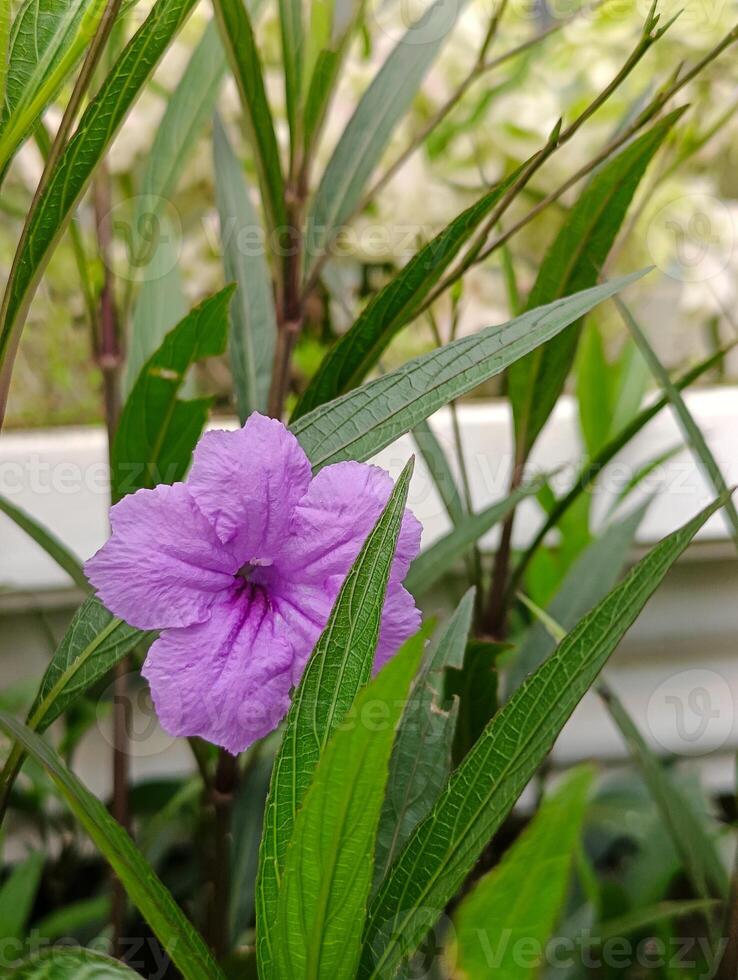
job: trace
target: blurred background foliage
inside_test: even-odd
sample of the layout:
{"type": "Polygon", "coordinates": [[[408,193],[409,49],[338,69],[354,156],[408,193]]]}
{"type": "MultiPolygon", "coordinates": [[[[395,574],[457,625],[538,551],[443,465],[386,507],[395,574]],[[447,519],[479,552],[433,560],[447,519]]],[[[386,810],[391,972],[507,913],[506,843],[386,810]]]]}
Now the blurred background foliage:
{"type": "MultiPolygon", "coordinates": [[[[494,61],[541,32],[550,32],[543,41],[479,75],[436,129],[386,183],[340,242],[340,255],[326,266],[325,291],[316,291],[295,359],[299,376],[309,379],[331,339],[350,325],[368,297],[487,186],[510,172],[540,147],[559,115],[571,120],[617,72],[638,37],[648,8],[632,0],[608,0],[581,10],[566,0],[547,5],[533,0],[509,0],[488,60],[494,61]]],[[[639,190],[607,272],[656,264],[665,274],[636,288],[634,303],[665,366],[679,369],[736,338],[738,312],[738,61],[729,55],[712,64],[682,93],[690,111],[663,147],[639,190]]],[[[118,279],[118,302],[131,324],[137,304],[158,303],[171,319],[223,282],[213,177],[210,118],[192,136],[148,266],[131,275],[129,241],[136,204],[159,124],[211,16],[203,3],[173,43],[107,157],[113,181],[114,262],[118,279]]],[[[90,358],[90,330],[71,235],[65,234],[33,303],[19,355],[5,424],[11,428],[100,422],[99,373],[90,358]]],[[[592,120],[550,159],[505,216],[502,231],[592,155],[682,61],[697,61],[730,29],[737,8],[732,0],[666,0],[661,9],[663,22],[681,10],[679,17],[592,120]]],[[[508,318],[514,303],[504,271],[509,260],[522,296],[528,291],[546,248],[579,190],[575,188],[513,237],[509,252],[499,251],[465,275],[463,293],[455,295],[455,329],[462,334],[508,318]]],[[[471,0],[388,148],[382,171],[402,157],[469,75],[490,17],[490,0],[471,0]]],[[[410,5],[379,1],[367,9],[365,29],[356,34],[318,152],[318,171],[324,166],[359,96],[415,12],[410,5]]],[[[36,142],[27,142],[14,162],[1,195],[0,264],[7,269],[43,162],[36,142]]],[[[265,4],[257,28],[279,140],[286,146],[288,131],[283,105],[278,17],[275,4],[265,4]]],[[[384,357],[388,367],[435,345],[433,326],[422,319],[401,334],[384,357]]],[[[77,211],[78,237],[93,285],[102,278],[94,246],[94,212],[88,195],[77,211]]],[[[219,107],[235,147],[251,167],[238,125],[238,98],[230,74],[222,76],[219,107]]],[[[232,412],[226,359],[208,365],[207,389],[219,392],[218,411],[232,412]]],[[[608,357],[615,358],[623,340],[623,328],[613,309],[598,315],[608,357]]],[[[702,383],[736,379],[738,360],[735,350],[702,383]]],[[[148,12],[147,0],[131,3],[121,30],[129,34],[148,12]]],[[[451,297],[435,304],[442,337],[447,339],[451,297]]],[[[59,107],[46,114],[50,130],[59,119],[59,107]]]]}

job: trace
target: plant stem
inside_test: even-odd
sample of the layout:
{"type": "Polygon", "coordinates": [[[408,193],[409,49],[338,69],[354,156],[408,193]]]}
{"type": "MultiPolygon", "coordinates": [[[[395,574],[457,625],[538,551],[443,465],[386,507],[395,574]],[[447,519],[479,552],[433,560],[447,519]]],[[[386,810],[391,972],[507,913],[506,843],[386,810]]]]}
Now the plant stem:
{"type": "Polygon", "coordinates": [[[211,794],[214,813],[214,836],[212,876],[213,898],[210,918],[209,939],[215,958],[222,959],[230,950],[229,916],[230,900],[230,873],[233,803],[239,780],[238,758],[221,748],[211,794]]]}
{"type": "MultiPolygon", "coordinates": [[[[487,606],[482,618],[482,625],[485,632],[495,640],[503,640],[506,634],[507,622],[507,614],[509,606],[507,587],[512,550],[512,536],[516,511],[514,507],[503,523],[499,542],[495,555],[487,606]]],[[[514,492],[522,483],[524,462],[516,462],[510,481],[510,493],[514,492]]]]}
{"type": "MultiPolygon", "coordinates": [[[[110,458],[120,413],[120,387],[119,382],[122,357],[118,316],[115,303],[114,284],[111,268],[112,227],[110,177],[106,166],[102,162],[93,182],[93,193],[98,249],[104,272],[104,278],[99,297],[99,312],[95,356],[102,375],[104,411],[110,458]]],[[[127,728],[129,658],[125,657],[115,666],[114,677],[113,733],[113,816],[123,828],[130,830],[129,797],[129,744],[127,728]]],[[[125,951],[122,941],[125,930],[127,904],[125,890],[117,878],[112,879],[111,919],[114,955],[122,958],[125,951]]]]}

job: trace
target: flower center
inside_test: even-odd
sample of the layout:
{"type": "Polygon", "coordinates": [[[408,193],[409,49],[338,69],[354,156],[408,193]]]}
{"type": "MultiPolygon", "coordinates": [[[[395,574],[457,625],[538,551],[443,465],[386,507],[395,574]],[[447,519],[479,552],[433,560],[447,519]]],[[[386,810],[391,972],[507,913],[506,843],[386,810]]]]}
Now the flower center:
{"type": "Polygon", "coordinates": [[[251,560],[244,563],[235,574],[235,578],[240,578],[247,582],[250,581],[253,574],[258,568],[268,567],[273,564],[273,559],[269,558],[260,559],[258,558],[252,558],[251,560]]]}

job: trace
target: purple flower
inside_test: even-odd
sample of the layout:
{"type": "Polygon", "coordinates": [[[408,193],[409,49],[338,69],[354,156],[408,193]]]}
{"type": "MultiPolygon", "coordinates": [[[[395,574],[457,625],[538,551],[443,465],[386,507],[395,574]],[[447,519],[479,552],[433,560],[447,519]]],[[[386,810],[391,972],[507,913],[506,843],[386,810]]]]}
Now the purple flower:
{"type": "MultiPolygon", "coordinates": [[[[293,435],[279,421],[253,413],[241,430],[206,432],[195,450],[193,466],[185,482],[135,492],[111,508],[112,537],[86,564],[86,572],[101,601],[115,614],[137,628],[161,630],[143,665],[159,718],[170,735],[203,737],[236,753],[275,728],[288,709],[290,690],[297,684],[348,572],[389,497],[393,483],[387,473],[374,466],[345,461],[325,468],[313,479],[308,459],[293,435]]],[[[420,625],[420,613],[401,583],[419,549],[421,524],[406,510],[390,577],[375,662],[378,669],[420,625]]]]}

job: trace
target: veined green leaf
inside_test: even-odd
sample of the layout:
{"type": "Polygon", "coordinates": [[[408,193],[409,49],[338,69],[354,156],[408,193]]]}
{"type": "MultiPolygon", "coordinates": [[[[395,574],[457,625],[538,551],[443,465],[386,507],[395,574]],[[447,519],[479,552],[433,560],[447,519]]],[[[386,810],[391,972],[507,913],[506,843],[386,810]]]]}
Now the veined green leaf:
{"type": "Polygon", "coordinates": [[[51,253],[98,163],[102,158],[130,108],[172,39],[193,8],[195,0],[157,0],[149,15],[121,54],[82,116],[76,131],[62,153],[44,190],[29,214],[26,230],[7,286],[2,308],[2,323],[0,331],[0,365],[4,362],[20,332],[25,313],[51,253]]]}
{"type": "Polygon", "coordinates": [[[317,470],[330,463],[348,459],[366,460],[448,402],[471,390],[573,323],[604,299],[614,294],[645,274],[639,272],[566,297],[500,325],[495,325],[470,336],[460,338],[428,354],[413,359],[398,369],[320,407],[301,418],[291,427],[317,470]]]}
{"type": "Polygon", "coordinates": [[[457,969],[466,980],[487,980],[491,972],[500,980],[526,980],[537,975],[544,961],[545,949],[564,906],[576,848],[581,834],[593,773],[590,767],[582,767],[567,778],[566,782],[547,797],[529,825],[504,855],[499,865],[482,878],[461,904],[454,918],[456,930],[455,948],[457,969]],[[527,955],[521,963],[518,944],[521,940],[537,949],[541,961],[535,965],[527,955]]]}
{"type": "Polygon", "coordinates": [[[16,967],[12,974],[18,980],[104,980],[128,980],[141,976],[121,962],[105,955],[85,948],[68,948],[61,947],[47,949],[16,967]]]}
{"type": "MultiPolygon", "coordinates": [[[[718,494],[726,494],[729,488],[700,428],[692,416],[678,388],[670,379],[668,373],[661,363],[643,331],[625,304],[618,301],[617,307],[652,373],[675,412],[685,439],[692,449],[700,466],[718,494]]],[[[726,495],[725,512],[732,526],[734,540],[738,548],[738,513],[730,495],[726,495]]]]}
{"type": "Polygon", "coordinates": [[[332,733],[348,713],[358,691],[370,679],[389,574],[404,513],[412,467],[412,459],[404,469],[377,523],[365,542],[342,587],[325,628],[310,658],[288,714],[282,743],[275,761],[265,815],[257,890],[257,950],[261,975],[270,977],[274,956],[273,932],[284,862],[298,810],[312,781],[319,757],[332,733]]]}
{"type": "MultiPolygon", "coordinates": [[[[132,225],[131,260],[135,268],[148,259],[148,243],[142,234],[143,229],[156,229],[163,209],[173,196],[178,182],[203,128],[212,115],[226,67],[226,59],[215,22],[211,20],[194,50],[178,84],[169,98],[149,153],[132,225]]],[[[147,353],[152,353],[158,344],[153,344],[147,353]]]]}
{"type": "Polygon", "coordinates": [[[46,770],[70,809],[114,871],[130,898],[149,924],[176,967],[187,980],[223,980],[223,975],[204,943],[126,832],[113,818],[102,803],[88,791],[74,774],[69,771],[57,754],[42,738],[7,713],[0,711],[0,729],[13,739],[46,770]]]}
{"type": "Polygon", "coordinates": [[[660,542],[594,610],[584,617],[545,663],[522,686],[490,722],[482,736],[451,777],[445,791],[426,819],[416,829],[374,898],[367,923],[364,951],[358,976],[362,980],[387,976],[416,946],[430,926],[429,918],[442,912],[552,746],[553,741],[653,592],[703,524],[723,503],[719,498],[683,527],[660,542]]]}
{"type": "MultiPolygon", "coordinates": [[[[613,588],[629,557],[635,536],[648,508],[649,501],[609,527],[585,549],[568,571],[546,611],[554,621],[568,630],[603,597],[613,588]]],[[[553,651],[556,645],[541,622],[529,628],[507,673],[505,686],[508,695],[518,688],[525,678],[539,667],[553,651]]]]}
{"type": "Polygon", "coordinates": [[[201,398],[182,401],[177,397],[190,366],[197,361],[222,353],[226,346],[228,327],[228,307],[235,287],[228,286],[193,309],[165,338],[162,344],[145,365],[123,409],[111,454],[112,491],[115,500],[140,488],[175,482],[183,477],[191,461],[192,452],[201,434],[212,399],[201,398]]]}
{"type": "MultiPolygon", "coordinates": [[[[89,597],[78,610],[44,674],[37,694],[28,713],[27,724],[34,731],[43,732],[65,711],[74,700],[105,674],[138,644],[150,638],[153,634],[138,631],[111,615],[95,597],[89,597]]],[[[17,743],[11,750],[0,776],[0,819],[11,788],[23,762],[24,754],[21,746],[17,743]]]]}
{"type": "Polygon", "coordinates": [[[0,494],[0,510],[4,513],[45,551],[70,577],[79,587],[88,590],[89,586],[78,558],[53,534],[45,528],[26,512],[13,504],[5,497],[0,494]]]}
{"type": "Polygon", "coordinates": [[[611,689],[601,684],[599,692],[643,776],[666,829],[682,861],[684,868],[698,895],[705,899],[718,897],[727,898],[729,890],[728,876],[715,844],[687,798],[665,771],[660,761],[648,746],[624,707],[611,689]]]}
{"type": "Polygon", "coordinates": [[[126,399],[130,393],[145,364],[163,341],[166,335],[186,314],[187,309],[178,257],[176,234],[166,214],[157,219],[153,252],[144,270],[143,281],[135,305],[128,339],[123,390],[126,399]]]}
{"type": "MultiPolygon", "coordinates": [[[[585,188],[546,255],[528,300],[528,309],[596,283],[638,185],[649,163],[684,109],[677,109],[627,146],[600,169],[585,188]]],[[[549,416],[562,390],[574,358],[581,328],[581,322],[574,329],[538,349],[511,369],[508,376],[509,394],[513,410],[517,459],[525,460],[549,416]]]]}
{"type": "Polygon", "coordinates": [[[417,22],[411,26],[389,55],[360,101],[341,137],[322,176],[308,220],[306,263],[308,274],[316,260],[324,251],[341,225],[351,216],[358,204],[367,182],[382,155],[397,124],[409,108],[427,72],[436,58],[455,23],[459,5],[450,6],[443,0],[436,1],[417,22]]]}
{"type": "Polygon", "coordinates": [[[221,37],[240,95],[244,121],[253,150],[262,193],[262,200],[269,232],[285,233],[287,225],[284,180],[270,107],[267,100],[261,63],[254,36],[251,19],[243,0],[214,0],[214,7],[220,30],[221,37]]]}
{"type": "Polygon", "coordinates": [[[412,831],[431,809],[449,776],[458,704],[457,699],[445,704],[444,689],[444,676],[446,668],[462,669],[474,604],[474,590],[470,589],[466,594],[445,627],[439,630],[428,648],[404,709],[392,752],[386,792],[376,839],[374,876],[378,885],[412,831]]]}
{"type": "MultiPolygon", "coordinates": [[[[105,7],[105,0],[26,0],[14,20],[10,34],[4,99],[0,96],[0,182],[8,163],[73,69],[95,32],[105,7]]],[[[10,4],[7,0],[0,18],[7,21],[10,16],[10,4]]],[[[3,43],[2,52],[4,57],[6,48],[3,43]]]]}
{"type": "MultiPolygon", "coordinates": [[[[40,851],[31,853],[23,860],[14,866],[0,889],[0,935],[4,941],[20,940],[24,935],[37,893],[44,865],[44,856],[40,851]]],[[[4,961],[3,966],[8,965],[4,961]]]]}
{"type": "Polygon", "coordinates": [[[216,117],[214,124],[214,156],[216,195],[220,219],[220,233],[226,281],[236,281],[238,288],[231,303],[231,324],[229,338],[230,363],[239,417],[243,423],[252,411],[266,411],[276,337],[276,317],[271,279],[260,237],[258,249],[254,247],[254,237],[262,230],[259,217],[252,203],[241,166],[232,149],[220,120],[216,117]],[[242,237],[245,232],[249,243],[245,246],[242,237]]]}
{"type": "Polygon", "coordinates": [[[434,286],[475,230],[490,212],[510,183],[510,178],[494,188],[462,213],[431,241],[421,248],[402,270],[369,303],[354,324],[336,343],[326,356],[301,398],[292,416],[293,421],[320,405],[355,387],[375,364],[394,336],[412,318],[412,313],[434,286]]]}
{"type": "Polygon", "coordinates": [[[285,980],[354,980],[361,950],[361,939],[372,877],[375,841],[395,733],[409,687],[423,652],[423,636],[417,635],[357,695],[349,721],[333,733],[322,754],[296,820],[286,858],[274,932],[277,975],[285,980]],[[381,716],[380,724],[368,721],[381,716]]]}
{"type": "Polygon", "coordinates": [[[408,590],[418,595],[426,591],[453,566],[456,561],[483,535],[512,511],[522,499],[537,492],[539,484],[529,484],[515,489],[512,494],[477,513],[465,516],[457,526],[436,541],[413,561],[405,583],[408,590]]]}

